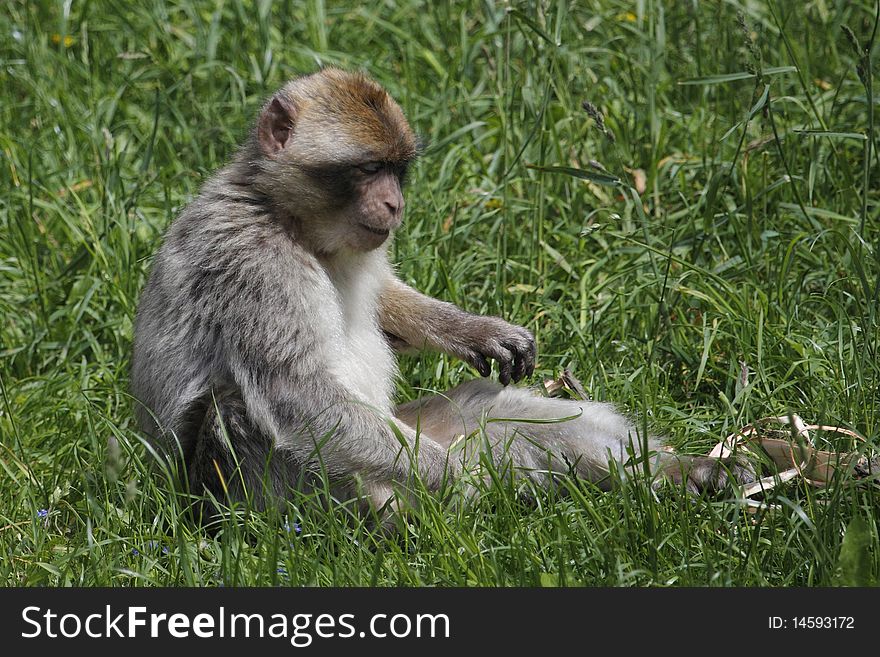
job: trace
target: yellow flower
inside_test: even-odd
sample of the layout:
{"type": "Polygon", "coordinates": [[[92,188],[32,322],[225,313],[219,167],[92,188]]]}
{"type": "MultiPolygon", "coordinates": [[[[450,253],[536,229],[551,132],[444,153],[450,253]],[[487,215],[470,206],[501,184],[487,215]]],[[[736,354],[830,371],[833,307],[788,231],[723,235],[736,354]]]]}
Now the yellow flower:
{"type": "Polygon", "coordinates": [[[621,13],[616,16],[616,20],[620,21],[633,22],[637,22],[637,17],[635,13],[631,12],[624,12],[626,13],[621,13]]]}
{"type": "Polygon", "coordinates": [[[63,38],[60,34],[56,34],[51,35],[51,40],[53,44],[58,44],[63,42],[64,47],[68,47],[72,46],[74,42],[74,38],[66,34],[63,38]]]}

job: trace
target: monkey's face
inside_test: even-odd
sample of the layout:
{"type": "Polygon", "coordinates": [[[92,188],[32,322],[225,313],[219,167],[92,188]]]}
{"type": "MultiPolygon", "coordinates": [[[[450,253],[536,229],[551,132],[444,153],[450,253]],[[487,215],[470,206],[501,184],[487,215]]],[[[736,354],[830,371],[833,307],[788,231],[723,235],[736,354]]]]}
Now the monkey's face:
{"type": "Polygon", "coordinates": [[[371,250],[377,248],[387,240],[391,232],[401,225],[404,201],[401,189],[402,175],[390,164],[374,161],[369,161],[357,166],[352,174],[353,180],[351,187],[353,191],[352,204],[342,214],[346,221],[343,229],[347,231],[348,245],[355,250],[371,250]]]}
{"type": "Polygon", "coordinates": [[[331,253],[346,248],[356,251],[370,251],[383,245],[402,222],[404,203],[402,188],[406,170],[405,164],[369,159],[355,163],[340,165],[295,165],[296,172],[286,190],[291,193],[291,211],[301,218],[301,229],[306,237],[323,252],[331,253]]]}
{"type": "Polygon", "coordinates": [[[402,186],[408,165],[417,154],[416,141],[399,107],[379,85],[363,76],[332,69],[289,82],[264,108],[257,123],[256,138],[266,161],[264,168],[270,182],[269,192],[275,201],[286,206],[299,221],[302,234],[319,250],[330,253],[346,248],[358,251],[368,251],[381,247],[401,223],[404,204],[402,186]]]}

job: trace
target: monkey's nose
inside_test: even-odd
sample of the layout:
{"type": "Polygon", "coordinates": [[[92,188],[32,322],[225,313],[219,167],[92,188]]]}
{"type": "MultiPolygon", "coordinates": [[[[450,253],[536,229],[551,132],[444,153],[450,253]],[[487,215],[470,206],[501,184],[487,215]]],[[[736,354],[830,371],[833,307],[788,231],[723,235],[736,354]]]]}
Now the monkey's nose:
{"type": "Polygon", "coordinates": [[[388,210],[393,217],[397,217],[401,210],[401,204],[396,202],[385,200],[385,205],[388,210]]]}

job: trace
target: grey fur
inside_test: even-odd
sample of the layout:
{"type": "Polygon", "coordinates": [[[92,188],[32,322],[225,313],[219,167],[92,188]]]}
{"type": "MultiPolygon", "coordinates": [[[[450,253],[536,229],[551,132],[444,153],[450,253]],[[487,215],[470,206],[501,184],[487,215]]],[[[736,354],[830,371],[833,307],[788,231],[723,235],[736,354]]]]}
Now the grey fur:
{"type": "MultiPolygon", "coordinates": [[[[284,107],[298,108],[291,138],[268,155],[255,133],[229,165],[219,171],[172,224],[156,257],[137,312],[131,382],[139,425],[170,456],[183,458],[192,491],[236,500],[249,491],[262,507],[304,485],[313,472],[325,472],[341,495],[354,496],[357,482],[378,507],[389,499],[391,487],[406,485],[415,470],[429,490],[439,490],[448,478],[473,465],[477,450],[473,441],[455,442],[482,426],[498,469],[545,484],[569,469],[586,478],[600,482],[609,472],[610,459],[624,461],[644,446],[633,426],[609,405],[538,398],[527,391],[483,381],[466,383],[447,393],[393,409],[392,394],[396,371],[385,337],[397,348],[435,348],[467,360],[488,376],[488,358],[499,361],[504,383],[532,374],[536,345],[529,332],[497,318],[479,317],[413,291],[395,278],[387,261],[386,244],[360,251],[345,245],[352,227],[342,217],[363,218],[366,206],[329,212],[319,184],[302,175],[302,160],[319,161],[321,150],[307,133],[322,129],[333,135],[344,130],[331,111],[321,115],[320,102],[332,103],[333,85],[361,83],[336,70],[293,81],[282,90],[284,107]],[[533,418],[568,421],[544,423],[516,422],[533,418]],[[319,104],[309,115],[304,100],[319,104]]],[[[672,468],[666,455],[655,465],[681,481],[700,468],[672,468]]],[[[716,466],[694,485],[699,489],[718,479],[716,466]]],[[[399,221],[399,206],[395,216],[379,218],[393,229],[399,221]]],[[[403,123],[399,142],[405,144],[409,128],[403,123]]],[[[363,111],[376,112],[374,99],[363,111]]],[[[372,202],[370,214],[383,204],[372,202]]]]}

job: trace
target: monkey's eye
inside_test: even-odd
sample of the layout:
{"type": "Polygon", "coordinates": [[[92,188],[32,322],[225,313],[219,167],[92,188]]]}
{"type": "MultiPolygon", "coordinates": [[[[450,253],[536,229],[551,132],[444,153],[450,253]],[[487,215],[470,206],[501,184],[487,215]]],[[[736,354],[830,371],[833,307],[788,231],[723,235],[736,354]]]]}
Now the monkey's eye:
{"type": "Polygon", "coordinates": [[[376,161],[371,161],[358,165],[357,168],[364,173],[370,174],[374,174],[379,172],[384,166],[382,162],[376,161]]]}

